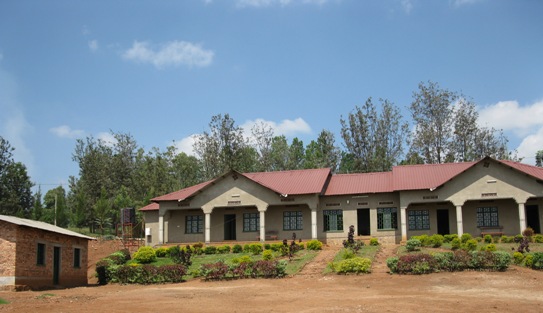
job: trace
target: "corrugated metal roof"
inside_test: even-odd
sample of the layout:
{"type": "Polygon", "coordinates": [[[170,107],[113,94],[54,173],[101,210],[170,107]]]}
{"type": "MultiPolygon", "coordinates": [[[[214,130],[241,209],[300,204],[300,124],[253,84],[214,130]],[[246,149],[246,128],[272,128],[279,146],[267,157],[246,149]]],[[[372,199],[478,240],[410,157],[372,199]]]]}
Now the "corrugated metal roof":
{"type": "Polygon", "coordinates": [[[216,180],[213,180],[205,182],[199,184],[182,189],[168,194],[151,199],[151,201],[156,201],[154,202],[163,201],[176,201],[183,200],[193,195],[208,185],[215,181],[216,180]]]}
{"type": "Polygon", "coordinates": [[[543,180],[543,168],[530,165],[522,163],[505,160],[498,160],[498,162],[502,162],[501,163],[516,169],[527,174],[539,179],[543,180]]]}
{"type": "Polygon", "coordinates": [[[393,188],[392,172],[380,172],[378,173],[368,173],[346,174],[337,174],[331,177],[330,182],[325,192],[325,196],[353,194],[374,193],[385,193],[394,191],[393,188]]]}
{"type": "Polygon", "coordinates": [[[393,189],[397,191],[406,190],[415,190],[436,188],[476,164],[478,162],[467,162],[463,163],[428,164],[420,165],[397,166],[393,168],[393,189]]]}
{"type": "Polygon", "coordinates": [[[327,179],[331,172],[330,168],[325,168],[323,169],[316,169],[296,170],[286,171],[268,172],[248,173],[242,174],[246,177],[272,190],[284,195],[319,194],[323,192],[327,179]]]}
{"type": "Polygon", "coordinates": [[[29,227],[43,230],[57,233],[70,236],[82,238],[90,240],[94,240],[96,238],[89,237],[69,230],[53,225],[43,222],[26,219],[16,217],[12,216],[0,215],[0,220],[11,223],[16,225],[29,227]]]}
{"type": "Polygon", "coordinates": [[[148,205],[143,207],[138,210],[142,211],[150,211],[159,210],[159,204],[154,202],[153,202],[149,204],[148,205]]]}

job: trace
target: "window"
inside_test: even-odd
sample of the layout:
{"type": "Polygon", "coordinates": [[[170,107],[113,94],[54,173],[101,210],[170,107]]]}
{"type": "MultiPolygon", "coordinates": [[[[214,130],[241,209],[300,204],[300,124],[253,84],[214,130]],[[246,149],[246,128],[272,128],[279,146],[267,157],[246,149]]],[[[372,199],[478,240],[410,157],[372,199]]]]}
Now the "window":
{"type": "Polygon", "coordinates": [[[477,220],[477,226],[480,227],[498,227],[499,225],[498,214],[498,208],[496,207],[479,207],[481,208],[477,208],[476,216],[477,220]]]}
{"type": "Polygon", "coordinates": [[[285,211],[287,212],[283,212],[283,230],[303,230],[303,215],[301,211],[285,211]]]}
{"type": "Polygon", "coordinates": [[[46,245],[42,243],[38,243],[37,246],[37,265],[45,265],[45,251],[46,245]]]}
{"type": "Polygon", "coordinates": [[[194,216],[186,216],[186,234],[194,234],[203,233],[203,216],[201,215],[196,215],[194,216]]]}
{"type": "Polygon", "coordinates": [[[409,230],[428,230],[430,229],[429,210],[411,210],[409,211],[408,212],[408,220],[409,230]]]}
{"type": "Polygon", "coordinates": [[[395,229],[397,228],[397,209],[395,208],[378,208],[377,211],[377,222],[378,230],[395,229]]]}
{"type": "Polygon", "coordinates": [[[343,215],[342,210],[325,210],[323,211],[324,219],[324,231],[342,231],[343,229],[343,215]]]}
{"type": "Polygon", "coordinates": [[[243,231],[246,232],[254,232],[259,231],[260,225],[260,220],[259,213],[244,213],[243,216],[243,231]]]}
{"type": "Polygon", "coordinates": [[[73,267],[76,268],[80,268],[81,266],[81,249],[79,248],[74,248],[74,252],[73,257],[74,257],[73,262],[73,267]]]}

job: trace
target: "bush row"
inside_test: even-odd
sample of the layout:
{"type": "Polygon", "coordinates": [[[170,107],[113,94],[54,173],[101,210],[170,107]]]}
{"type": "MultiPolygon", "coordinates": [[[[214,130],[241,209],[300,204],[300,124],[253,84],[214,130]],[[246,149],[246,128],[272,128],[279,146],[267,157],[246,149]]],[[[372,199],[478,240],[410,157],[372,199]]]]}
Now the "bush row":
{"type": "Polygon", "coordinates": [[[124,249],[113,253],[97,262],[96,267],[96,274],[98,281],[100,285],[106,285],[110,278],[108,270],[109,267],[123,265],[131,259],[129,249],[124,249]]]}
{"type": "Polygon", "coordinates": [[[176,283],[184,281],[182,276],[186,275],[186,268],[182,265],[164,265],[160,266],[132,264],[128,265],[112,266],[107,268],[109,281],[114,283],[131,284],[145,284],[168,283],[176,283]]]}
{"type": "Polygon", "coordinates": [[[277,278],[284,277],[286,268],[287,262],[283,260],[279,261],[271,260],[267,260],[251,261],[245,260],[238,263],[228,264],[222,261],[219,261],[215,263],[202,264],[197,274],[205,280],[243,279],[246,278],[277,278]]]}
{"type": "Polygon", "coordinates": [[[537,270],[543,270],[543,253],[541,252],[527,253],[526,254],[519,252],[515,252],[513,255],[513,262],[518,265],[524,266],[537,270]]]}
{"type": "Polygon", "coordinates": [[[358,257],[350,257],[340,261],[332,263],[331,266],[334,271],[339,274],[356,273],[356,274],[365,273],[371,273],[371,267],[372,263],[370,259],[366,258],[358,257]]]}
{"type": "Polygon", "coordinates": [[[461,271],[469,269],[474,270],[481,270],[504,271],[508,268],[511,258],[509,253],[502,251],[497,251],[493,252],[487,251],[472,251],[458,250],[453,252],[448,252],[429,254],[409,254],[398,257],[394,257],[387,259],[387,265],[392,273],[405,274],[424,274],[441,271],[461,271]]]}

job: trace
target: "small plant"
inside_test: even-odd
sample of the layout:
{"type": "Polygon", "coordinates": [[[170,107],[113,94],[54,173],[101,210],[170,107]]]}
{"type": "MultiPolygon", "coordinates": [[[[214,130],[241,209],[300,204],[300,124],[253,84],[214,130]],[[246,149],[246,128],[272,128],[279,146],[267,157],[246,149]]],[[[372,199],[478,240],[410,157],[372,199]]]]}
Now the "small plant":
{"type": "Polygon", "coordinates": [[[533,229],[531,227],[527,227],[522,233],[522,234],[524,237],[528,237],[531,238],[534,234],[535,233],[533,229]]]}
{"type": "Polygon", "coordinates": [[[524,263],[526,267],[530,267],[531,268],[533,264],[534,257],[533,254],[526,254],[524,261],[524,263]]]}
{"type": "Polygon", "coordinates": [[[271,245],[269,243],[265,243],[264,246],[264,250],[271,250],[271,245]]]}
{"type": "Polygon", "coordinates": [[[453,239],[458,238],[458,235],[456,234],[446,234],[448,235],[444,235],[444,241],[445,243],[449,243],[452,242],[453,239]]]}
{"type": "Polygon", "coordinates": [[[451,249],[453,250],[457,250],[461,248],[461,242],[459,238],[457,237],[458,238],[454,238],[451,242],[451,249]]]}
{"type": "Polygon", "coordinates": [[[143,246],[138,249],[138,250],[134,255],[134,260],[141,264],[146,264],[151,263],[156,261],[156,255],[155,251],[152,247],[148,246],[143,246]]]}
{"type": "Polygon", "coordinates": [[[370,238],[370,240],[369,245],[372,246],[378,246],[379,244],[378,239],[376,238],[370,238]]]}
{"type": "Polygon", "coordinates": [[[265,260],[272,260],[273,258],[273,252],[270,250],[264,250],[262,254],[262,259],[265,260]]]}
{"type": "Polygon", "coordinates": [[[243,247],[241,245],[237,244],[235,244],[232,249],[232,253],[239,253],[243,252],[243,247]]]}
{"type": "Polygon", "coordinates": [[[531,268],[533,269],[542,270],[543,268],[543,253],[541,252],[534,252],[532,255],[531,253],[532,257],[531,268]]]}
{"type": "Polygon", "coordinates": [[[430,237],[430,242],[432,247],[437,248],[441,247],[444,241],[444,236],[443,236],[439,234],[435,234],[431,236],[430,237]]]}
{"type": "Polygon", "coordinates": [[[463,249],[469,251],[475,251],[477,249],[478,243],[475,239],[470,239],[466,241],[463,246],[463,249]]]}
{"type": "Polygon", "coordinates": [[[487,245],[484,248],[485,251],[489,251],[492,252],[497,251],[496,245],[491,243],[487,245]]]}
{"type": "Polygon", "coordinates": [[[166,257],[168,252],[168,248],[164,247],[160,247],[156,249],[155,248],[155,253],[157,257],[162,257],[160,258],[166,257]]]}
{"type": "Polygon", "coordinates": [[[192,263],[191,258],[192,254],[192,250],[188,244],[185,249],[181,249],[179,245],[169,249],[170,257],[174,263],[184,265],[185,267],[189,267],[192,263]]]}
{"type": "Polygon", "coordinates": [[[354,236],[355,230],[354,225],[349,226],[348,239],[343,241],[343,245],[345,249],[346,248],[350,249],[355,253],[357,253],[361,248],[364,244],[363,241],[359,240],[354,241],[354,236]]]}
{"type": "Polygon", "coordinates": [[[217,249],[217,253],[222,254],[226,254],[230,253],[231,249],[232,248],[228,245],[222,245],[224,246],[219,246],[217,249]]]}
{"type": "Polygon", "coordinates": [[[523,263],[525,257],[523,253],[517,251],[513,253],[513,262],[518,265],[522,264],[522,261],[523,263]]]}
{"type": "Polygon", "coordinates": [[[204,254],[209,255],[218,253],[217,252],[217,247],[213,246],[206,246],[203,250],[204,254]]]}
{"type": "Polygon", "coordinates": [[[258,255],[263,252],[263,248],[262,244],[254,243],[255,244],[250,244],[250,250],[248,251],[254,255],[258,255]]]}
{"type": "Polygon", "coordinates": [[[543,243],[543,236],[542,234],[538,234],[534,236],[533,237],[533,241],[536,243],[543,243]]]}
{"type": "Polygon", "coordinates": [[[366,258],[355,257],[343,260],[334,265],[334,268],[338,274],[355,273],[357,274],[362,273],[371,273],[371,260],[366,258]]]}
{"type": "Polygon", "coordinates": [[[397,267],[399,259],[398,257],[391,257],[386,260],[387,267],[391,270],[389,271],[392,273],[396,273],[397,271],[397,267]]]}
{"type": "Polygon", "coordinates": [[[484,242],[488,244],[492,243],[492,236],[488,234],[484,236],[484,242]]]}
{"type": "Polygon", "coordinates": [[[420,240],[418,239],[409,239],[406,243],[406,250],[410,252],[418,250],[422,245],[420,240]]]}
{"type": "MultiPolygon", "coordinates": [[[[531,236],[521,235],[517,235],[516,237],[515,235],[515,240],[519,245],[517,249],[517,251],[522,253],[526,252],[530,252],[529,244],[531,240],[531,236]]],[[[532,228],[527,228],[523,233],[530,234],[530,232],[533,236],[533,230],[530,229],[532,228]],[[529,231],[527,233],[527,230],[531,230],[529,231]]]]}
{"type": "Polygon", "coordinates": [[[467,233],[465,233],[461,235],[460,240],[462,244],[465,244],[468,240],[472,239],[472,238],[471,234],[467,233]]]}
{"type": "Polygon", "coordinates": [[[320,241],[315,239],[313,240],[309,240],[306,244],[306,249],[309,250],[322,250],[323,243],[320,241]]]}

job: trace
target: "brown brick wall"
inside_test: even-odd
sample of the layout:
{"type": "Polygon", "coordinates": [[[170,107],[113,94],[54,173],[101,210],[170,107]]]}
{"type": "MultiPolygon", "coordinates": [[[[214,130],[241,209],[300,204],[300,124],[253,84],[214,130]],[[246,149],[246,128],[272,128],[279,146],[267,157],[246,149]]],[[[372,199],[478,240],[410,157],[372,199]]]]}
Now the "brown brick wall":
{"type": "Polygon", "coordinates": [[[14,283],[15,269],[16,235],[16,231],[17,227],[13,224],[2,221],[0,221],[0,290],[6,289],[14,283]]]}
{"type": "Polygon", "coordinates": [[[0,247],[2,256],[6,250],[12,252],[5,254],[11,257],[11,261],[12,267],[0,265],[0,269],[9,268],[13,274],[13,268],[16,277],[15,281],[15,285],[24,285],[34,289],[53,287],[53,263],[54,247],[60,247],[60,260],[59,285],[67,287],[87,285],[88,241],[88,240],[33,228],[22,226],[18,226],[8,223],[3,223],[0,221],[1,232],[0,239],[0,247]],[[37,265],[37,246],[39,242],[45,244],[45,265],[37,265]],[[4,229],[5,224],[12,226],[5,229],[15,228],[10,233],[15,233],[16,249],[9,244],[11,241],[6,240],[4,229]],[[74,268],[74,248],[80,249],[81,260],[79,268],[74,268]]]}

